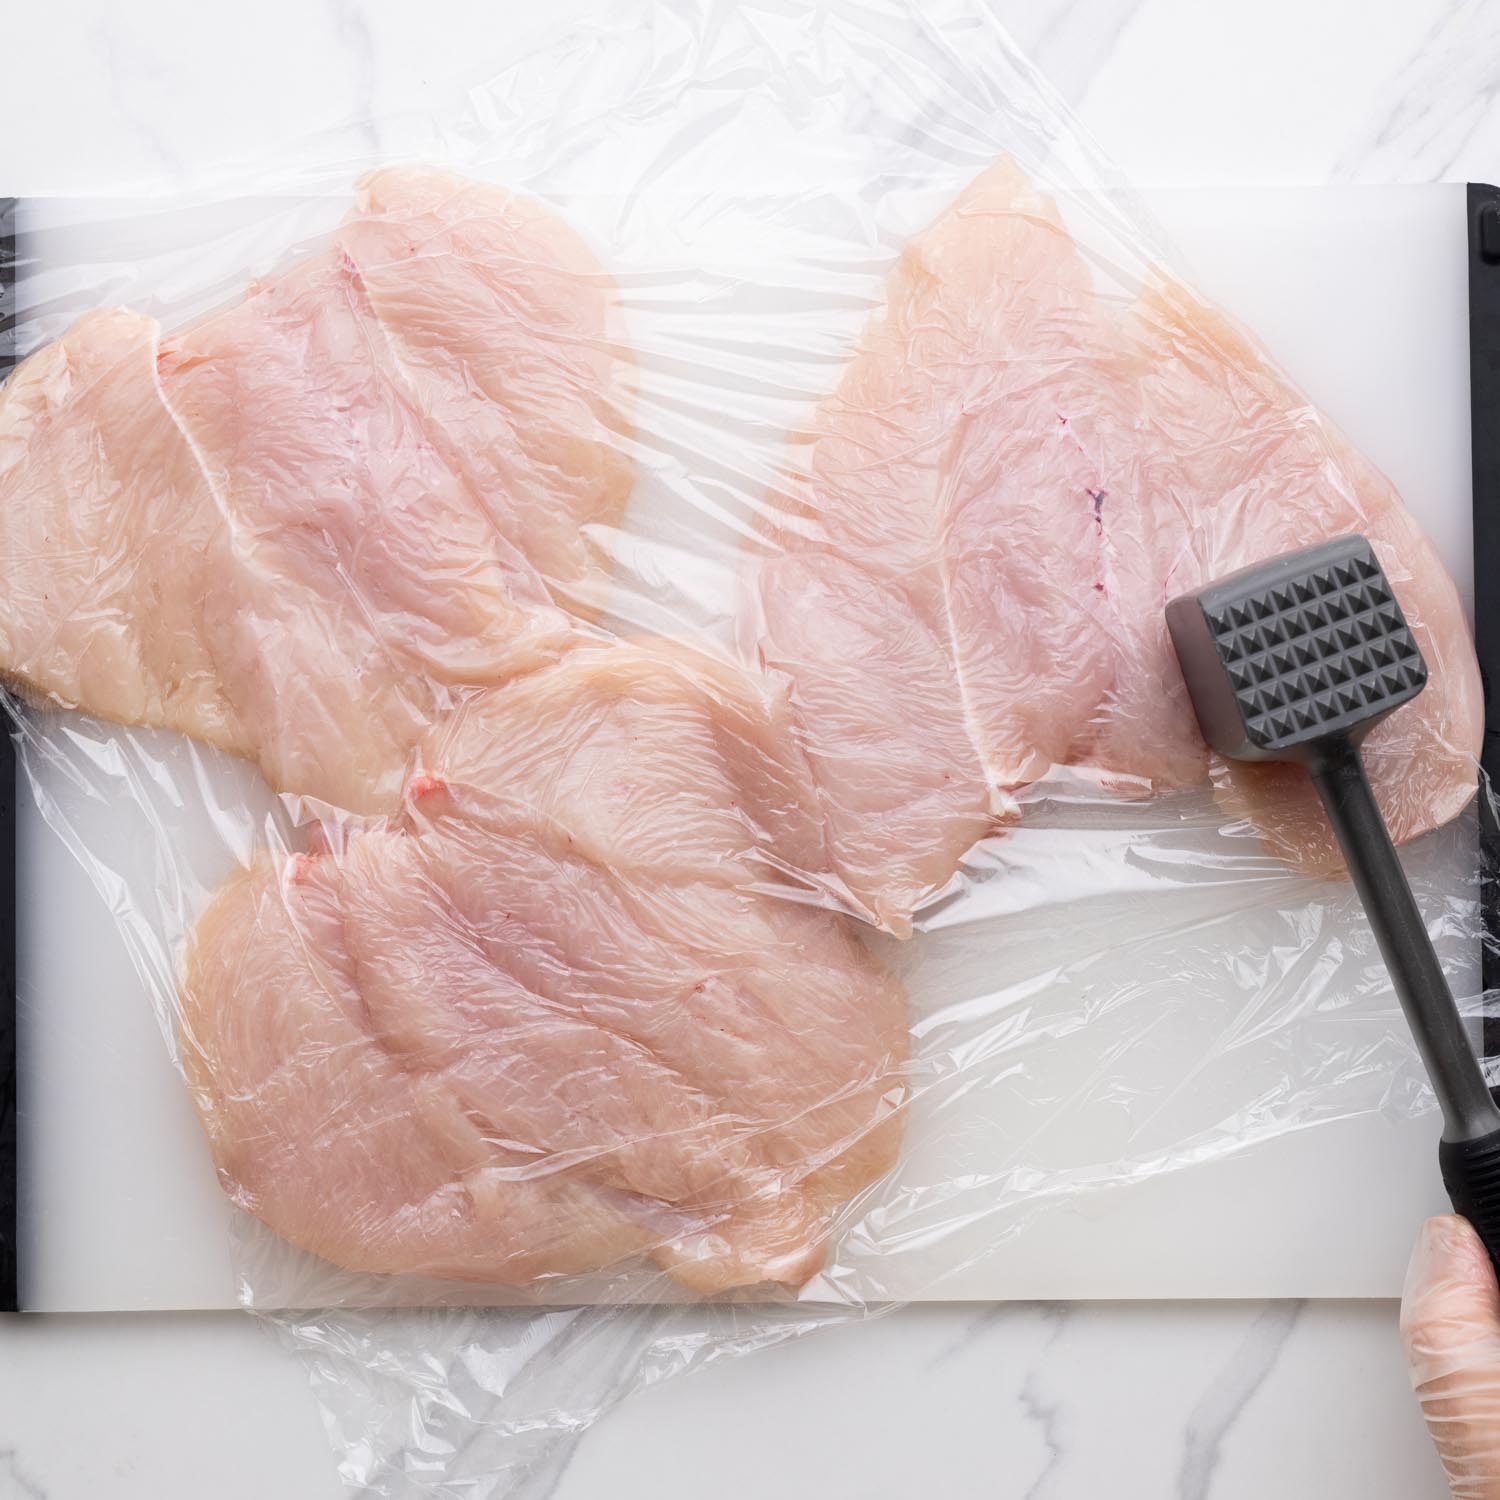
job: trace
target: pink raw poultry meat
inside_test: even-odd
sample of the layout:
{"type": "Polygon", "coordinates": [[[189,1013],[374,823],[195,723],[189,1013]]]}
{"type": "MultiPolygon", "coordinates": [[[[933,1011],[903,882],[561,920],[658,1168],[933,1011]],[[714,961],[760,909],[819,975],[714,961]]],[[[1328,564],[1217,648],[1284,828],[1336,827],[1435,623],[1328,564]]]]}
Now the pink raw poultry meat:
{"type": "Polygon", "coordinates": [[[361,182],[355,211],[338,233],[337,244],[355,267],[434,440],[469,478],[497,531],[525,556],[560,602],[575,613],[591,615],[601,606],[609,569],[606,534],[619,520],[635,477],[619,436],[628,417],[630,356],[623,339],[614,287],[591,252],[565,222],[532,201],[446,173],[397,168],[376,172],[361,182]]]}
{"type": "Polygon", "coordinates": [[[496,535],[463,472],[442,458],[385,364],[379,328],[358,278],[340,257],[315,259],[253,291],[240,305],[165,343],[159,362],[167,402],[199,458],[226,537],[227,577],[208,576],[205,632],[226,691],[256,733],[263,772],[277,789],[308,792],[353,811],[380,811],[394,803],[405,758],[424,726],[455,703],[454,688],[490,684],[543,662],[566,642],[568,630],[526,560],[496,535]]]}
{"type": "Polygon", "coordinates": [[[579,649],[557,665],[475,698],[423,743],[402,830],[357,834],[342,853],[261,860],[213,901],[194,934],[183,982],[183,1055],[226,1190],[293,1242],[350,1268],[514,1283],[596,1269],[645,1253],[694,1290],[804,1280],[817,1268],[833,1211],[890,1167],[898,1144],[906,1039],[905,996],[866,956],[845,921],[769,885],[787,852],[817,859],[819,824],[774,716],[737,674],[672,647],[619,645],[579,649]]]}
{"type": "Polygon", "coordinates": [[[81,706],[110,719],[182,729],[226,750],[252,755],[255,743],[222,681],[207,639],[203,609],[225,568],[220,525],[197,460],[163,407],[156,371],[157,327],[151,320],[125,310],[105,310],[82,317],[63,338],[26,360],[0,390],[0,569],[7,583],[0,601],[0,669],[56,702],[81,706]]]}
{"type": "MultiPolygon", "coordinates": [[[[1165,601],[1235,567],[1324,538],[1362,530],[1378,551],[1432,669],[1428,691],[1376,730],[1367,750],[1371,774],[1396,838],[1407,838],[1452,818],[1472,797],[1482,717],[1477,669],[1455,588],[1387,482],[1215,311],[1161,275],[1123,316],[1097,296],[1090,271],[1051,203],[1007,160],[982,175],[900,258],[886,297],[837,389],[816,411],[806,466],[789,482],[755,571],[747,627],[764,664],[792,684],[802,742],[818,783],[834,858],[856,902],[892,931],[908,932],[912,912],[949,880],[972,842],[1014,812],[1013,792],[1057,764],[1091,768],[1106,786],[1131,794],[1204,782],[1211,771],[1164,628],[1165,601]]],[[[1340,866],[1332,837],[1308,794],[1274,772],[1238,767],[1221,775],[1228,807],[1248,814],[1270,846],[1298,869],[1322,873],[1340,866]]]]}
{"type": "Polygon", "coordinates": [[[256,759],[273,786],[363,813],[394,807],[406,759],[424,727],[474,689],[553,660],[575,631],[555,599],[595,607],[602,567],[582,529],[619,518],[630,476],[609,421],[620,422],[611,286],[575,239],[536,205],[447,175],[402,170],[373,177],[332,250],[252,288],[242,302],[161,343],[151,321],[121,310],[93,314],[23,364],[0,392],[0,566],[12,584],[0,604],[0,672],[53,700],[127,722],[174,728],[256,759]],[[484,364],[463,339],[468,326],[491,352],[484,364]]]}

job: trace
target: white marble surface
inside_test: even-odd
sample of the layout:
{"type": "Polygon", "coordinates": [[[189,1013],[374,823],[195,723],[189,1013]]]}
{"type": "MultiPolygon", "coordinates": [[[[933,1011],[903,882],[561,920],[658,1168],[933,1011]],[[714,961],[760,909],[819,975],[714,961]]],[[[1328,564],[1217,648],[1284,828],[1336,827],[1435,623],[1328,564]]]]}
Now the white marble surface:
{"type": "MultiPolygon", "coordinates": [[[[928,1306],[727,1365],[638,1395],[607,1417],[579,1445],[553,1500],[737,1500],[774,1494],[786,1500],[883,1500],[931,1492],[965,1500],[1264,1500],[1269,1495],[1330,1500],[1433,1500],[1445,1493],[1395,1352],[1392,1309],[1384,1303],[928,1306]]],[[[0,1498],[18,1500],[335,1500],[342,1493],[299,1366],[247,1320],[230,1315],[13,1319],[0,1325],[0,1498]]]]}
{"type": "MultiPolygon", "coordinates": [[[[1005,1500],[1298,1497],[1433,1500],[1444,1492],[1400,1368],[1390,1303],[925,1307],[670,1384],[624,1405],[584,1439],[554,1492],[560,1500],[680,1496],[893,1497],[922,1491],[1005,1500]]],[[[1011,24],[1130,175],[1154,183],[1417,181],[1500,175],[1500,0],[1025,0],[997,0],[1011,24]]],[[[573,0],[513,16],[490,0],[267,1],[248,7],[188,0],[56,0],[5,8],[0,95],[0,190],[84,193],[127,184],[192,180],[224,161],[371,112],[417,107],[433,85],[511,56],[522,28],[549,25],[573,0]]],[[[105,1497],[331,1500],[340,1490],[299,1366],[244,1319],[204,1317],[5,1320],[0,1326],[0,1500],[100,1500],[105,1497]]]]}

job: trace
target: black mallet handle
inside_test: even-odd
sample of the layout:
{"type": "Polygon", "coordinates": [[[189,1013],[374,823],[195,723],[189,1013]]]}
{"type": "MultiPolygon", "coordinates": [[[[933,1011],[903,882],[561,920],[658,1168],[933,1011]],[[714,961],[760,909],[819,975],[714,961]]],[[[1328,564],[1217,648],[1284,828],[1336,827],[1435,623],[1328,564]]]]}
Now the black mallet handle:
{"type": "Polygon", "coordinates": [[[1369,783],[1358,750],[1346,741],[1335,741],[1324,758],[1310,770],[1342,849],[1445,1119],[1438,1155],[1443,1179],[1454,1208],[1472,1222],[1500,1270],[1500,1109],[1492,1098],[1369,783]]]}
{"type": "Polygon", "coordinates": [[[1444,1115],[1440,1160],[1446,1187],[1456,1208],[1474,1223],[1500,1272],[1500,1108],[1493,1102],[1361,764],[1357,745],[1378,723],[1413,700],[1428,683],[1427,663],[1369,539],[1349,534],[1254,564],[1171,600],[1165,609],[1168,628],[1205,742],[1230,761],[1300,764],[1312,775],[1342,848],[1444,1115]]]}

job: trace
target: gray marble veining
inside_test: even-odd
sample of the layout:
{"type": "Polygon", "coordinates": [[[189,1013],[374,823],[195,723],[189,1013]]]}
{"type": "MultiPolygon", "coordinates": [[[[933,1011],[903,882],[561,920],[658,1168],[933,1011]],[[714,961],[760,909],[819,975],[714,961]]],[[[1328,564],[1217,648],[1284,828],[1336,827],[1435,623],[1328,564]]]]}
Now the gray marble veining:
{"type": "MultiPolygon", "coordinates": [[[[1027,1374],[1017,1393],[1017,1400],[1024,1417],[1036,1426],[1045,1454],[1044,1464],[1026,1491],[1023,1500],[1047,1500],[1052,1480],[1065,1453],[1065,1442],[1063,1424],[1064,1402],[1060,1396],[1042,1385],[1035,1365],[1027,1374]]],[[[1076,1304],[1046,1304],[1040,1310],[1040,1315],[1050,1328],[1042,1350],[1043,1356],[1062,1335],[1069,1321],[1079,1311],[1076,1304]]]]}
{"type": "Polygon", "coordinates": [[[379,133],[376,79],[376,37],[367,8],[360,0],[327,0],[333,34],[352,78],[353,117],[366,144],[373,149],[379,148],[379,133]]]}
{"type": "Polygon", "coordinates": [[[89,27],[88,36],[99,55],[113,113],[118,122],[138,137],[163,180],[177,185],[187,177],[187,164],[173,132],[160,115],[147,106],[149,101],[170,93],[170,71],[157,56],[131,48],[127,36],[101,18],[89,27]]]}
{"type": "Polygon", "coordinates": [[[0,1449],[0,1495],[7,1500],[48,1500],[47,1492],[25,1472],[20,1468],[16,1449],[0,1449]]]}
{"type": "Polygon", "coordinates": [[[1142,0],[1066,0],[1050,5],[1026,4],[1024,0],[1005,0],[999,10],[1013,37],[1072,106],[1079,106],[1094,78],[1112,54],[1123,32],[1141,8],[1142,0]]]}
{"type": "Polygon", "coordinates": [[[1188,1415],[1184,1427],[1184,1447],[1178,1487],[1179,1500],[1209,1500],[1213,1477],[1222,1457],[1225,1438],[1252,1399],[1273,1372],[1277,1360],[1290,1337],[1305,1304],[1291,1301],[1270,1303],[1252,1320],[1238,1349],[1205,1389],[1201,1399],[1188,1415]]]}
{"type": "Polygon", "coordinates": [[[1365,182],[1444,180],[1500,175],[1500,7],[1491,0],[1452,0],[1428,31],[1419,49],[1377,91],[1366,123],[1344,147],[1335,169],[1336,177],[1365,182]]]}

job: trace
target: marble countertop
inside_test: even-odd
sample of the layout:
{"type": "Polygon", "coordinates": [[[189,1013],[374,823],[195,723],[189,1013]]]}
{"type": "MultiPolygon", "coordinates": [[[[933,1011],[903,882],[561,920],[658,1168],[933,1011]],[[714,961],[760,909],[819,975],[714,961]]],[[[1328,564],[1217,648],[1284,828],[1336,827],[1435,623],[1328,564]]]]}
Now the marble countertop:
{"type": "MultiPolygon", "coordinates": [[[[722,1366],[635,1396],[588,1433],[553,1492],[553,1500],[738,1500],[775,1494],[785,1500],[889,1500],[931,1492],[966,1500],[1267,1500],[1436,1500],[1447,1494],[1406,1384],[1389,1303],[928,1305],[722,1366]]],[[[246,1317],[222,1315],[14,1318],[0,1325],[0,1497],[19,1500],[337,1500],[342,1493],[300,1366],[246,1317]]]]}
{"type": "MultiPolygon", "coordinates": [[[[891,1497],[924,1491],[1005,1500],[1260,1499],[1267,1495],[1436,1500],[1446,1492],[1408,1391],[1396,1341],[1393,1303],[1220,1303],[927,1306],[659,1387],[623,1405],[588,1434],[554,1489],[556,1500],[686,1496],[891,1497]]],[[[995,0],[1013,29],[1132,178],[1156,184],[1415,182],[1500,176],[1500,0],[1265,0],[1248,7],[1177,0],[995,0]]],[[[419,107],[428,88],[509,54],[524,23],[484,0],[263,1],[254,7],[193,5],[181,0],[73,0],[14,8],[5,19],[6,88],[0,90],[0,185],[6,192],[88,193],[129,181],[185,181],[214,163],[359,115],[419,107]]],[[[247,1319],[230,1315],[13,1318],[0,1323],[0,1497],[27,1500],[323,1499],[343,1494],[300,1366],[247,1319]]]]}

